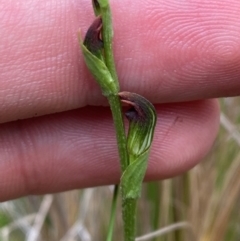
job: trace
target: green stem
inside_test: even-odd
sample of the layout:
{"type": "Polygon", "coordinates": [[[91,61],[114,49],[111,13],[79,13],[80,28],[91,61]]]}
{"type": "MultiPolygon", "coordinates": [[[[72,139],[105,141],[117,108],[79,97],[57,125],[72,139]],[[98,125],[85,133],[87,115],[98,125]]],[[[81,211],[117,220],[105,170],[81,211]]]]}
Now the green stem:
{"type": "Polygon", "coordinates": [[[136,226],[136,213],[137,199],[124,199],[122,203],[122,211],[124,226],[124,241],[133,241],[135,240],[136,226]]]}
{"type": "MultiPolygon", "coordinates": [[[[125,134],[125,130],[123,122],[122,109],[119,97],[117,94],[119,91],[119,84],[115,66],[115,64],[112,47],[112,41],[113,35],[111,13],[110,8],[108,0],[99,0],[97,4],[97,8],[94,13],[101,14],[103,26],[102,31],[102,37],[104,45],[104,61],[115,83],[117,92],[111,94],[107,96],[108,100],[112,113],[112,115],[116,132],[117,142],[120,159],[122,174],[125,171],[129,164],[129,157],[127,149],[127,139],[125,134]]],[[[124,241],[135,241],[136,217],[136,209],[137,199],[122,199],[122,204],[123,210],[122,210],[124,226],[124,241]]],[[[107,241],[111,241],[112,235],[112,225],[113,221],[110,222],[108,237],[107,236],[107,241]]],[[[112,220],[114,215],[115,215],[113,210],[111,220],[112,220]]]]}
{"type": "Polygon", "coordinates": [[[112,76],[113,80],[114,78],[115,83],[119,90],[119,85],[117,73],[116,71],[114,58],[113,54],[112,43],[113,35],[112,24],[111,13],[109,4],[106,5],[108,6],[103,7],[102,10],[102,17],[103,25],[102,36],[104,44],[104,51],[105,63],[112,76]]]}
{"type": "Polygon", "coordinates": [[[119,156],[120,156],[120,160],[121,168],[122,172],[124,172],[128,165],[128,158],[127,147],[126,142],[127,142],[126,138],[125,133],[121,108],[121,104],[118,96],[116,95],[111,95],[109,96],[108,97],[108,102],[109,102],[112,113],[112,115],[115,127],[117,140],[119,156]]]}
{"type": "Polygon", "coordinates": [[[124,125],[123,122],[122,109],[119,97],[117,94],[119,92],[119,86],[118,79],[116,71],[114,58],[112,48],[112,40],[113,36],[112,23],[110,7],[108,1],[99,1],[101,14],[103,25],[102,33],[102,37],[104,45],[104,60],[107,67],[114,81],[117,91],[117,93],[112,93],[112,95],[107,96],[110,106],[112,113],[112,115],[116,132],[117,142],[120,159],[122,173],[128,165],[128,155],[126,143],[127,142],[126,138],[124,125]]]}
{"type": "MultiPolygon", "coordinates": [[[[122,109],[119,97],[116,95],[109,95],[108,99],[112,113],[114,123],[116,131],[117,141],[120,158],[122,174],[125,171],[129,164],[129,158],[127,150],[127,141],[123,121],[122,113],[122,109]]],[[[112,41],[113,35],[111,15],[109,3],[108,5],[101,9],[102,13],[103,29],[102,36],[104,44],[104,55],[105,63],[109,70],[116,85],[119,90],[119,84],[115,66],[115,64],[112,47],[112,41]]],[[[137,200],[133,199],[127,200],[122,200],[122,205],[123,209],[122,211],[124,227],[124,241],[135,241],[136,219],[136,206],[137,200]]]]}
{"type": "Polygon", "coordinates": [[[119,187],[118,185],[115,185],[114,190],[113,198],[112,202],[111,211],[110,221],[109,222],[108,233],[106,241],[111,241],[112,239],[113,232],[114,226],[114,224],[116,213],[117,199],[119,187]]]}

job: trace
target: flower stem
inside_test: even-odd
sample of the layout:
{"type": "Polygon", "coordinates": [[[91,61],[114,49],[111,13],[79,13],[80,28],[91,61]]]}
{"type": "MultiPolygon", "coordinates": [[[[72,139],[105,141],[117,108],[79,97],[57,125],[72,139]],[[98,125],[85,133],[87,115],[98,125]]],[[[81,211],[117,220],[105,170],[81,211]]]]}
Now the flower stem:
{"type": "Polygon", "coordinates": [[[110,6],[108,0],[92,0],[92,2],[95,14],[97,17],[88,30],[83,43],[80,40],[80,44],[84,55],[85,61],[88,67],[99,84],[101,88],[103,94],[108,100],[111,110],[115,128],[119,155],[120,159],[121,171],[124,172],[128,165],[129,161],[128,162],[127,140],[124,126],[123,122],[122,109],[120,99],[118,95],[119,91],[119,84],[115,66],[114,58],[112,48],[112,44],[113,34],[111,13],[110,6]]]}
{"type": "Polygon", "coordinates": [[[133,241],[135,240],[136,226],[136,213],[137,199],[127,199],[122,201],[122,211],[124,226],[124,241],[133,241]]]}
{"type": "MultiPolygon", "coordinates": [[[[95,13],[97,17],[87,32],[84,42],[81,46],[83,51],[86,64],[101,87],[103,95],[107,97],[111,110],[115,128],[118,149],[122,174],[121,181],[122,211],[124,226],[124,241],[135,241],[136,219],[136,211],[137,199],[140,195],[141,185],[146,169],[148,149],[143,147],[140,140],[140,153],[135,153],[130,164],[130,155],[128,143],[129,137],[128,135],[128,140],[126,137],[122,113],[122,108],[120,98],[127,103],[130,101],[135,108],[133,113],[132,109],[128,114],[131,120],[138,116],[143,117],[147,114],[140,109],[137,104],[142,101],[146,104],[146,100],[136,95],[123,92],[119,95],[120,88],[116,71],[113,53],[112,44],[113,33],[110,6],[108,0],[92,0],[95,13]],[[131,100],[132,96],[137,98],[137,103],[131,100]]],[[[107,239],[107,241],[111,241],[112,237],[116,208],[117,192],[117,185],[115,188],[111,210],[111,214],[107,239]]],[[[143,137],[150,136],[145,134],[152,125],[144,129],[139,132],[139,127],[142,123],[131,121],[130,126],[133,131],[128,133],[133,140],[136,133],[144,133],[140,136],[143,137]]],[[[147,138],[147,144],[151,142],[152,138],[147,138]]],[[[133,147],[131,148],[135,150],[137,148],[133,147]]]]}
{"type": "Polygon", "coordinates": [[[126,143],[127,142],[125,132],[123,121],[122,110],[121,103],[118,95],[119,89],[119,84],[115,64],[112,47],[112,42],[113,34],[111,14],[110,7],[108,1],[99,1],[98,3],[99,13],[97,14],[101,14],[103,27],[102,30],[102,38],[104,45],[104,61],[111,75],[115,85],[117,91],[107,96],[108,100],[112,113],[112,115],[116,132],[117,142],[120,159],[121,168],[122,172],[125,170],[128,165],[128,155],[126,143]]]}
{"type": "Polygon", "coordinates": [[[119,90],[119,85],[118,78],[115,66],[114,56],[113,55],[112,42],[113,36],[112,21],[110,8],[109,4],[108,4],[101,8],[102,19],[103,25],[102,36],[104,44],[104,48],[105,60],[106,65],[111,74],[113,79],[114,79],[115,83],[119,90]]]}
{"type": "Polygon", "coordinates": [[[112,203],[111,210],[111,214],[109,224],[107,237],[106,241],[111,241],[112,239],[113,232],[114,226],[114,224],[116,213],[117,199],[119,187],[118,185],[115,185],[114,190],[112,203]]]}
{"type": "Polygon", "coordinates": [[[120,156],[120,160],[121,168],[122,172],[126,169],[128,165],[128,161],[127,144],[125,133],[121,108],[121,103],[119,97],[116,95],[111,95],[107,97],[109,102],[115,127],[117,140],[119,156],[120,156]]]}
{"type": "MultiPolygon", "coordinates": [[[[121,166],[122,174],[125,171],[129,164],[129,157],[127,149],[127,141],[123,121],[122,113],[122,109],[120,99],[118,95],[110,95],[107,97],[112,113],[112,115],[116,131],[117,140],[121,166]]],[[[119,91],[119,86],[118,77],[116,71],[115,64],[112,47],[112,41],[113,35],[111,13],[109,4],[108,4],[101,8],[102,23],[103,23],[102,35],[104,46],[104,57],[105,63],[109,70],[116,85],[119,91]]],[[[135,241],[136,219],[136,205],[137,201],[136,199],[126,200],[122,200],[122,206],[123,210],[122,211],[124,227],[124,241],[135,241]]]]}

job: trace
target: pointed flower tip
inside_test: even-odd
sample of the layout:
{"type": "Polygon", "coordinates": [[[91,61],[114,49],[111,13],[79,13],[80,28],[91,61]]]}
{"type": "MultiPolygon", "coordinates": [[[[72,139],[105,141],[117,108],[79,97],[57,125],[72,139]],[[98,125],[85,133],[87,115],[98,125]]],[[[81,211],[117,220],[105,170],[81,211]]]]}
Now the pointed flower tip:
{"type": "Polygon", "coordinates": [[[119,95],[121,102],[130,105],[131,107],[125,114],[126,118],[130,121],[139,122],[145,122],[149,116],[149,112],[155,111],[155,109],[153,105],[146,99],[142,96],[135,93],[128,92],[126,91],[122,91],[124,92],[119,92],[118,96],[119,95]]]}
{"type": "Polygon", "coordinates": [[[100,14],[101,10],[100,5],[98,1],[99,0],[92,0],[92,4],[94,9],[95,15],[98,16],[100,14]]]}
{"type": "Polygon", "coordinates": [[[102,28],[102,20],[101,15],[94,20],[92,24],[89,28],[87,32],[83,43],[86,48],[92,53],[95,54],[99,52],[103,47],[103,42],[100,37],[102,28]]]}
{"type": "Polygon", "coordinates": [[[92,3],[95,8],[99,9],[100,7],[98,0],[92,0],[92,3]]]}

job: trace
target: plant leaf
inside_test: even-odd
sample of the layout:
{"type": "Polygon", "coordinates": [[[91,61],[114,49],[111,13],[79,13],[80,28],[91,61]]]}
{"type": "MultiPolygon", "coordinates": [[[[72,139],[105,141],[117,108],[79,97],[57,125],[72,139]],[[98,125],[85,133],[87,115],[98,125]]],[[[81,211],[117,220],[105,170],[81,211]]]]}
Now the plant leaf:
{"type": "Polygon", "coordinates": [[[135,161],[130,164],[124,172],[121,178],[121,189],[122,195],[124,199],[136,199],[140,197],[143,178],[144,178],[147,167],[148,151],[135,159],[135,161]]]}

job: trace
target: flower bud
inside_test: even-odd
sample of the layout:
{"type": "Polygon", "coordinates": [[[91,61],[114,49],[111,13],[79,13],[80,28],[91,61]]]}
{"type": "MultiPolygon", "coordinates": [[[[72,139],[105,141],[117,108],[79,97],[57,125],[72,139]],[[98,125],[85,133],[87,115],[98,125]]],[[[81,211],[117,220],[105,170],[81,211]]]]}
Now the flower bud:
{"type": "Polygon", "coordinates": [[[117,94],[118,90],[112,77],[104,61],[104,59],[102,53],[103,43],[100,37],[102,26],[102,21],[101,17],[97,17],[89,28],[86,34],[84,41],[82,41],[80,34],[79,37],[79,41],[85,61],[86,64],[88,68],[98,83],[101,87],[103,95],[108,96],[112,94],[117,94]]]}
{"type": "Polygon", "coordinates": [[[153,137],[156,120],[156,114],[154,106],[146,99],[138,94],[127,92],[120,92],[119,95],[122,102],[130,105],[131,107],[125,114],[130,123],[128,132],[127,143],[128,150],[130,157],[130,162],[134,161],[134,159],[144,153],[150,148],[153,137]]]}

